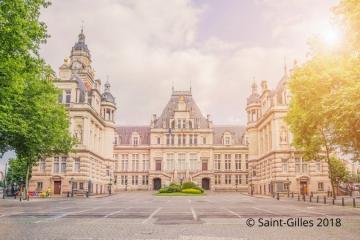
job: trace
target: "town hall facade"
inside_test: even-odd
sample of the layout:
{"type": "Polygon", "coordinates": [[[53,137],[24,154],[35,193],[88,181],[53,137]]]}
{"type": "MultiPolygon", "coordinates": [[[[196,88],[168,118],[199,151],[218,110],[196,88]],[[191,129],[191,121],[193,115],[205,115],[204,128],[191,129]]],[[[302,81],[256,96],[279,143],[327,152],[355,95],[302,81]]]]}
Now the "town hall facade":
{"type": "Polygon", "coordinates": [[[71,51],[70,58],[65,60],[59,70],[59,75],[53,82],[62,91],[58,101],[69,110],[71,134],[78,140],[73,152],[66,156],[54,156],[40,161],[38,165],[33,167],[30,190],[39,192],[51,189],[52,194],[82,193],[99,194],[122,191],[156,190],[173,182],[193,181],[206,190],[213,191],[234,191],[261,194],[285,193],[289,192],[302,193],[323,193],[330,188],[327,164],[322,161],[303,161],[301,153],[291,146],[291,134],[284,120],[289,106],[290,93],[287,87],[288,73],[286,69],[275,90],[268,89],[266,81],[261,82],[261,90],[253,83],[251,93],[247,99],[246,111],[248,118],[246,125],[218,125],[212,121],[210,115],[203,115],[194,98],[191,90],[179,91],[172,89],[168,101],[160,115],[154,114],[148,125],[138,126],[117,126],[113,120],[117,110],[115,97],[111,93],[111,87],[108,81],[102,87],[102,81],[96,78],[89,49],[85,43],[85,36],[82,30],[78,39],[71,51]]]}

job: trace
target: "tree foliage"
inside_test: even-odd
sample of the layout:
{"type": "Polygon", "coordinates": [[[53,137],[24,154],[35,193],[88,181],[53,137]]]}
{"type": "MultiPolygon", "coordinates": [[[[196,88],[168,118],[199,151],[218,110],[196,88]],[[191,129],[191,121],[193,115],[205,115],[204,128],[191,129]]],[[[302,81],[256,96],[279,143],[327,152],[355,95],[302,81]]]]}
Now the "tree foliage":
{"type": "Polygon", "coordinates": [[[354,0],[343,0],[334,9],[338,26],[343,30],[343,41],[341,45],[329,47],[315,39],[310,43],[311,57],[309,61],[294,70],[289,82],[289,86],[292,93],[292,98],[289,111],[286,119],[294,136],[293,144],[304,152],[304,159],[325,159],[329,165],[329,176],[332,180],[344,172],[333,158],[339,150],[353,155],[355,160],[359,158],[360,148],[360,59],[359,53],[360,41],[360,1],[354,0]]]}
{"type": "Polygon", "coordinates": [[[26,178],[27,168],[27,166],[26,161],[23,160],[19,158],[14,158],[16,159],[10,159],[9,162],[9,167],[7,171],[6,180],[7,183],[15,183],[18,185],[23,184],[26,178]]]}
{"type": "Polygon", "coordinates": [[[31,168],[39,159],[53,154],[69,152],[74,141],[69,134],[69,120],[65,108],[57,103],[58,91],[52,83],[53,72],[39,55],[40,44],[46,41],[47,36],[45,23],[39,21],[40,9],[49,5],[48,1],[40,0],[1,0],[0,5],[0,127],[0,154],[10,150],[15,150],[19,162],[25,163],[27,167],[27,173],[29,177],[31,168]]]}

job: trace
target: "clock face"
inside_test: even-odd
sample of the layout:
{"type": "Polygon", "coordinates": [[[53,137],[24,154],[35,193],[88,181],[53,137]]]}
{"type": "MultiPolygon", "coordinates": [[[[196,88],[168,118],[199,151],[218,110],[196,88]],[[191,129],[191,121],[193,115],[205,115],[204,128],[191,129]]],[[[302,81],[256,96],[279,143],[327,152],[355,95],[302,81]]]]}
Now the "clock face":
{"type": "Polygon", "coordinates": [[[74,63],[73,61],[72,68],[75,69],[81,69],[82,68],[82,64],[80,62],[76,61],[74,63]]]}

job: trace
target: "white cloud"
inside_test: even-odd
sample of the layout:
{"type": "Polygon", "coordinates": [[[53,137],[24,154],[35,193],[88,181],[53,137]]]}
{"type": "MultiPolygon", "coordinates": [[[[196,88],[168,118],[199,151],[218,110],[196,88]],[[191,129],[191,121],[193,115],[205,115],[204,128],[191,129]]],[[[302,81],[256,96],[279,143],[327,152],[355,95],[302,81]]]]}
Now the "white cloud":
{"type": "MultiPolygon", "coordinates": [[[[54,2],[50,8],[43,11],[42,17],[47,23],[52,37],[42,49],[42,56],[57,70],[63,59],[68,56],[80,30],[81,20],[85,21],[86,42],[92,54],[93,64],[99,78],[103,79],[109,74],[112,85],[112,91],[118,101],[117,122],[123,124],[149,124],[152,113],[160,114],[167,102],[171,93],[171,85],[173,81],[177,89],[188,89],[191,81],[193,90],[193,94],[204,114],[211,113],[215,122],[245,124],[245,106],[246,98],[250,91],[250,82],[253,76],[258,80],[268,79],[273,87],[282,75],[283,56],[291,59],[305,55],[304,50],[288,44],[265,47],[261,46],[245,48],[241,42],[228,42],[219,36],[208,39],[204,42],[197,41],[198,27],[199,20],[206,9],[196,6],[189,0],[118,1],[114,0],[90,1],[86,0],[63,0],[54,2]]],[[[281,38],[288,43],[298,36],[287,36],[287,33],[296,34],[292,28],[299,22],[295,19],[293,23],[285,24],[283,28],[277,23],[273,30],[274,38],[281,38]]],[[[276,16],[269,14],[269,19],[276,19],[276,16]]]]}

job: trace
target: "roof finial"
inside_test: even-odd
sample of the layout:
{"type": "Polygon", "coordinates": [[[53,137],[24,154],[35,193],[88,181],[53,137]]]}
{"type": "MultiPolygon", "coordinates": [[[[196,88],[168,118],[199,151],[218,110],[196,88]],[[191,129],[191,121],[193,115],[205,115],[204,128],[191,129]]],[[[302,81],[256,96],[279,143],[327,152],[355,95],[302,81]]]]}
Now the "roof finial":
{"type": "Polygon", "coordinates": [[[252,94],[256,94],[257,92],[257,85],[255,80],[255,76],[253,76],[253,81],[251,86],[252,90],[252,94]]]}
{"type": "Polygon", "coordinates": [[[284,73],[285,77],[287,74],[287,70],[286,57],[284,57],[284,73]]]}
{"type": "Polygon", "coordinates": [[[174,81],[172,79],[172,85],[171,90],[172,88],[172,95],[174,92],[174,81]]]}
{"type": "Polygon", "coordinates": [[[81,33],[83,33],[84,25],[84,20],[81,20],[81,33]]]}
{"type": "Polygon", "coordinates": [[[109,82],[109,75],[106,75],[105,91],[105,92],[109,92],[110,90],[110,86],[111,86],[109,82]]]}
{"type": "Polygon", "coordinates": [[[192,80],[190,78],[190,94],[192,90],[192,80]]]}

